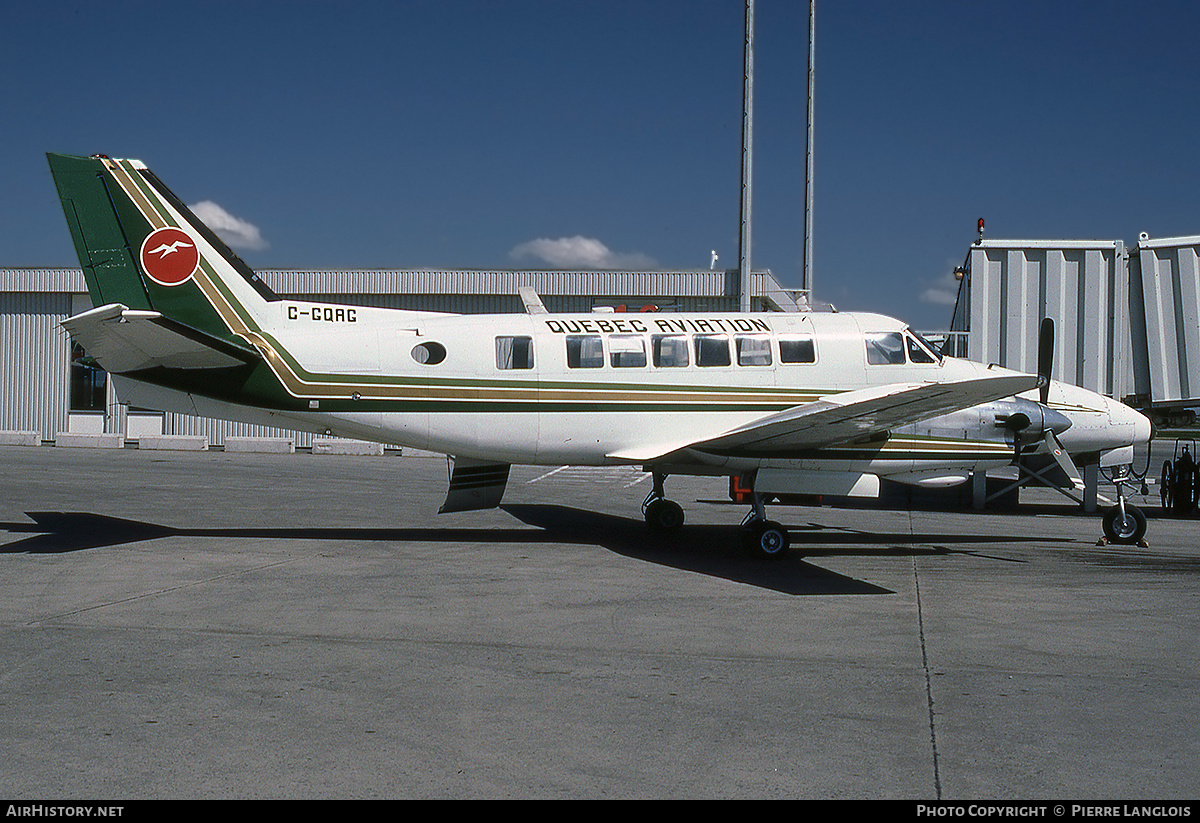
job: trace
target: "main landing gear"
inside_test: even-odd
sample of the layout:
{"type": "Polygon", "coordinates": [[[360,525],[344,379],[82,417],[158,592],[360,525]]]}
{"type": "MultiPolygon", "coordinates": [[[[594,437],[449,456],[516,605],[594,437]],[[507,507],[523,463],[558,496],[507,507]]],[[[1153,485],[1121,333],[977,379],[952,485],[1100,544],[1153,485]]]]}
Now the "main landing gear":
{"type": "Polygon", "coordinates": [[[673,501],[666,499],[663,489],[663,485],[666,475],[653,473],[653,488],[643,503],[642,508],[643,515],[648,527],[653,531],[659,533],[670,533],[678,530],[684,524],[684,513],[682,507],[673,501]]]}
{"type": "Polygon", "coordinates": [[[761,494],[753,493],[753,507],[742,522],[742,536],[744,547],[765,559],[778,559],[788,551],[790,540],[786,528],[776,522],[767,519],[761,494]]]}
{"type": "MultiPolygon", "coordinates": [[[[779,559],[789,550],[790,542],[786,527],[767,519],[762,495],[753,493],[753,507],[742,523],[742,541],[744,546],[756,555],[768,559],[779,559]]],[[[666,475],[654,473],[652,490],[642,504],[642,511],[646,524],[651,531],[662,534],[676,532],[684,524],[684,513],[681,507],[673,501],[666,499],[663,488],[666,475]]]]}

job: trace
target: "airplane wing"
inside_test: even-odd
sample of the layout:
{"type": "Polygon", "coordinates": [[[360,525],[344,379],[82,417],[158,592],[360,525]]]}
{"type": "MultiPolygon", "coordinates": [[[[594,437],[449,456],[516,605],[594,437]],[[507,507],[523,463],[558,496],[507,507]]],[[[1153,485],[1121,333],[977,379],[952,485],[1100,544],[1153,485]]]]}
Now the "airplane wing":
{"type": "Polygon", "coordinates": [[[132,310],[121,304],[109,304],[66,319],[61,324],[107,372],[119,374],[157,367],[188,369],[229,368],[256,362],[258,354],[174,321],[155,311],[132,310]]]}
{"type": "Polygon", "coordinates": [[[1038,386],[1039,378],[1033,375],[1010,375],[944,383],[918,384],[893,384],[840,394],[828,399],[798,406],[760,419],[712,438],[664,448],[625,451],[612,454],[612,458],[646,461],[662,458],[674,453],[687,451],[718,455],[764,456],[833,446],[1026,391],[1038,386]]]}

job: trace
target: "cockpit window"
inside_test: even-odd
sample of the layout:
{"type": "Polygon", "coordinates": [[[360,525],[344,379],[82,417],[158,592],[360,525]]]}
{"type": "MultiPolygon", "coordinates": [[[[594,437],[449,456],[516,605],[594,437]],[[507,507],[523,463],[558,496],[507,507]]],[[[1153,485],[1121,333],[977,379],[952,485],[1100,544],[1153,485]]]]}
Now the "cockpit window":
{"type": "Polygon", "coordinates": [[[868,364],[875,365],[903,364],[906,362],[903,335],[898,332],[879,332],[875,333],[866,333],[865,338],[867,360],[868,364]]]}
{"type": "Polygon", "coordinates": [[[910,362],[918,364],[936,363],[937,359],[928,345],[924,340],[914,333],[911,333],[905,337],[910,362]]]}

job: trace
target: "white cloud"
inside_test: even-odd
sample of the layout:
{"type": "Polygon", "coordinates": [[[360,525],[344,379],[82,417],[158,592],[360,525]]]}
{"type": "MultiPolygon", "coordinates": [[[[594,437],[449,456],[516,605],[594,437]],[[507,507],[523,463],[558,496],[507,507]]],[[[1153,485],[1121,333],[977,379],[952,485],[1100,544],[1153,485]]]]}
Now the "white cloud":
{"type": "Polygon", "coordinates": [[[954,305],[957,301],[959,289],[959,282],[951,270],[934,282],[921,292],[920,297],[921,302],[939,305],[954,305]]]}
{"type": "Polygon", "coordinates": [[[262,250],[270,245],[262,237],[258,227],[240,218],[233,216],[216,203],[208,200],[189,206],[190,210],[227,244],[233,249],[262,250]]]}
{"type": "Polygon", "coordinates": [[[947,288],[935,287],[931,287],[921,292],[920,299],[922,302],[942,305],[954,305],[957,300],[957,290],[951,290],[947,288]]]}
{"type": "Polygon", "coordinates": [[[511,250],[510,255],[515,261],[534,259],[555,268],[566,269],[616,269],[643,270],[656,268],[657,264],[652,258],[640,253],[615,253],[598,239],[577,236],[553,239],[541,238],[520,244],[511,250]]]}

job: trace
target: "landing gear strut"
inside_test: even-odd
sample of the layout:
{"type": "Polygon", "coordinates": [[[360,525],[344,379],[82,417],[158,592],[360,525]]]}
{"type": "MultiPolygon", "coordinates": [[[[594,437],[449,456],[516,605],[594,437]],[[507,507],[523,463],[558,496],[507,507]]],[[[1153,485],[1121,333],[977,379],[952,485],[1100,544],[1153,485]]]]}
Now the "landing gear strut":
{"type": "Polygon", "coordinates": [[[742,522],[743,542],[747,549],[766,559],[778,559],[788,551],[790,540],[786,528],[776,522],[767,519],[761,493],[753,492],[753,507],[742,522]]]}
{"type": "MultiPolygon", "coordinates": [[[[765,511],[763,495],[756,492],[752,494],[753,507],[742,522],[742,540],[745,547],[758,556],[769,559],[779,559],[789,550],[790,540],[786,528],[778,523],[767,519],[765,511]]],[[[665,497],[664,489],[665,473],[652,472],[653,488],[643,502],[642,511],[647,527],[653,532],[661,534],[672,533],[681,528],[684,522],[684,511],[678,504],[665,497]]]]}
{"type": "Polygon", "coordinates": [[[666,475],[658,473],[653,473],[653,488],[641,506],[646,525],[653,531],[660,533],[668,533],[676,531],[684,524],[684,513],[682,507],[673,501],[666,499],[663,488],[666,475]]]}

